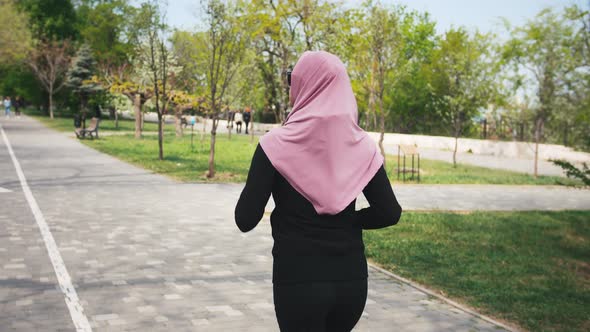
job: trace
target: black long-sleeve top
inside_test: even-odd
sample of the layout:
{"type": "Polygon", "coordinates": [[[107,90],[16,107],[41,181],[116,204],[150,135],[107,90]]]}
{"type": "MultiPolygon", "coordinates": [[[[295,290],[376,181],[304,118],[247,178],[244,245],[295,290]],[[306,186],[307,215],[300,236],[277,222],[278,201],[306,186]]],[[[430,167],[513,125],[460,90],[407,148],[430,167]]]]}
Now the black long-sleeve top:
{"type": "Polygon", "coordinates": [[[396,199],[383,165],[363,190],[370,207],[355,211],[355,199],[344,210],[335,215],[321,215],[316,212],[312,204],[291,186],[281,174],[275,169],[259,144],[253,157],[246,184],[241,194],[235,210],[235,221],[241,232],[247,232],[255,228],[263,216],[265,207],[271,194],[275,202],[275,208],[271,215],[272,234],[274,239],[273,253],[273,283],[291,283],[309,281],[329,281],[362,279],[367,277],[367,267],[362,236],[362,229],[375,229],[394,225],[399,221],[402,210],[396,199]]]}

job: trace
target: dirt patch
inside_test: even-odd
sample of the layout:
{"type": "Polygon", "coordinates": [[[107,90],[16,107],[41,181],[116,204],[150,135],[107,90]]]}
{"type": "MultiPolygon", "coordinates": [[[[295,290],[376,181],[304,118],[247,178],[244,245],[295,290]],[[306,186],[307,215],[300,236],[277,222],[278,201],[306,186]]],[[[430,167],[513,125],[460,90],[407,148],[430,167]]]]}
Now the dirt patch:
{"type": "Polygon", "coordinates": [[[579,260],[566,260],[559,258],[555,260],[557,264],[560,268],[564,268],[572,272],[576,277],[576,281],[582,285],[582,287],[586,288],[590,287],[590,263],[579,260]]]}
{"type": "Polygon", "coordinates": [[[230,172],[217,172],[215,173],[215,177],[211,179],[208,179],[207,176],[208,171],[205,171],[200,178],[200,180],[207,182],[235,182],[235,179],[239,176],[235,174],[230,172]]]}
{"type": "Polygon", "coordinates": [[[590,263],[578,260],[577,260],[573,262],[574,267],[574,271],[577,277],[581,279],[584,286],[585,287],[590,287],[590,263]]]}
{"type": "Polygon", "coordinates": [[[572,243],[578,246],[581,246],[586,244],[588,240],[584,237],[580,235],[575,233],[571,230],[570,230],[566,232],[565,237],[565,238],[568,243],[572,243]]]}

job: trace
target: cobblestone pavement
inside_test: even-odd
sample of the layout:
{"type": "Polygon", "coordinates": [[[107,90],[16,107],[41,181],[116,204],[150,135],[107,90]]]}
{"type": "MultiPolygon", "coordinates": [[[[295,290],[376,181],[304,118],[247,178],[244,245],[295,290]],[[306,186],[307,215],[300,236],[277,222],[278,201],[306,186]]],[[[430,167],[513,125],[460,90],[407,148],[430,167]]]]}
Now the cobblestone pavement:
{"type": "MultiPolygon", "coordinates": [[[[208,184],[181,184],[132,166],[95,151],[62,134],[49,130],[32,120],[25,118],[18,120],[0,120],[23,170],[34,197],[52,233],[88,320],[95,331],[277,331],[272,299],[271,269],[272,265],[270,225],[266,219],[252,233],[242,234],[233,223],[233,210],[240,188],[236,185],[208,184]]],[[[5,142],[0,136],[0,242],[0,331],[71,331],[75,329],[38,227],[19,182],[5,142]]],[[[373,269],[369,279],[369,294],[365,312],[355,331],[494,331],[502,329],[428,295],[373,269]]],[[[402,185],[398,193],[403,204],[409,204],[411,191],[402,185]]]]}

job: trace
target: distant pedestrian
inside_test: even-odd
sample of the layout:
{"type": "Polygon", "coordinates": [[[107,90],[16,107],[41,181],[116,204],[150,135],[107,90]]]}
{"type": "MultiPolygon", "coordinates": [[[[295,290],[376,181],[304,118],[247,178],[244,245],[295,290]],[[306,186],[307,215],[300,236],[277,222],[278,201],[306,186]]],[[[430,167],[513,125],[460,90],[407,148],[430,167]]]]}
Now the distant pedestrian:
{"type": "Polygon", "coordinates": [[[245,124],[245,134],[248,134],[249,122],[250,124],[251,116],[251,111],[250,107],[246,107],[245,111],[243,115],[243,119],[245,124]]]}
{"type": "Polygon", "coordinates": [[[21,113],[20,109],[24,106],[22,97],[18,96],[15,99],[14,106],[15,114],[17,118],[20,118],[21,113]]]}
{"type": "Polygon", "coordinates": [[[101,109],[99,105],[95,105],[94,113],[94,117],[98,119],[101,119],[101,109]]]}
{"type": "Polygon", "coordinates": [[[11,106],[11,102],[10,97],[6,96],[3,102],[5,109],[5,117],[8,118],[10,117],[11,106]]]}
{"type": "Polygon", "coordinates": [[[227,124],[226,128],[229,129],[233,129],[233,124],[235,111],[228,109],[227,114],[227,124]]]}
{"type": "Polygon", "coordinates": [[[243,119],[242,113],[238,111],[237,110],[234,116],[234,121],[236,125],[236,133],[241,133],[241,131],[243,119]]]}

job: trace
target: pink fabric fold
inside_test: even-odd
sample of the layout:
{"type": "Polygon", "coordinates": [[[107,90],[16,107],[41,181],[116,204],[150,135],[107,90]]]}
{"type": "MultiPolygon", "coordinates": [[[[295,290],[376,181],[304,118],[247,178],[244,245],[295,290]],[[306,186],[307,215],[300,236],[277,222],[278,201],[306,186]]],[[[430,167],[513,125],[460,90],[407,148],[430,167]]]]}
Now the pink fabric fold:
{"type": "Polygon", "coordinates": [[[292,72],[290,97],[293,107],[282,127],[271,130],[260,139],[261,146],[277,171],[301,194],[312,203],[317,213],[334,215],[342,211],[357,197],[383,164],[383,158],[376,148],[376,144],[358,125],[357,105],[345,67],[338,57],[326,52],[305,52],[298,61],[292,72]]]}

